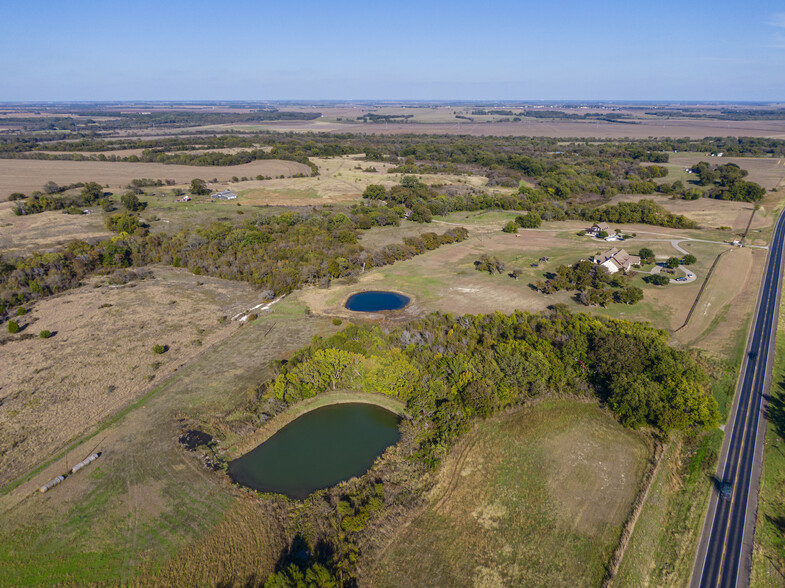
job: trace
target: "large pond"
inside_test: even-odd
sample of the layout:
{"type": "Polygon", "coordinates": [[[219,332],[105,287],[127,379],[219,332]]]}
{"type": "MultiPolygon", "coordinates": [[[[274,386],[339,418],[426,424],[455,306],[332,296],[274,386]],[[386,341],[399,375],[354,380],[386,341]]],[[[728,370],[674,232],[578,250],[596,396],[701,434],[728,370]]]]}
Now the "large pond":
{"type": "Polygon", "coordinates": [[[387,310],[398,310],[407,306],[410,302],[410,298],[404,295],[398,293],[387,291],[366,291],[351,295],[346,302],[345,307],[349,310],[363,312],[375,312],[387,310]]]}
{"type": "Polygon", "coordinates": [[[376,405],[361,403],[331,405],[311,411],[293,421],[255,449],[230,463],[228,474],[238,483],[259,491],[280,493],[296,499],[303,499],[316,490],[332,486],[339,482],[365,473],[386,448],[396,443],[400,437],[398,427],[400,416],[376,405]]]}

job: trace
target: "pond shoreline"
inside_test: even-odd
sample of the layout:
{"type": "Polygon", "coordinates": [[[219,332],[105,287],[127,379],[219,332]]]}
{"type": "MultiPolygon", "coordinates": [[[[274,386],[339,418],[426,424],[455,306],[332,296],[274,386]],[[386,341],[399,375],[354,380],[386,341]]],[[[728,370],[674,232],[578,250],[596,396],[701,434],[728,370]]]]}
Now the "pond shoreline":
{"type": "Polygon", "coordinates": [[[226,450],[227,456],[234,460],[249,452],[266,441],[276,433],[293,421],[307,413],[322,407],[338,404],[355,403],[373,404],[406,418],[407,416],[404,403],[394,398],[381,394],[340,390],[326,392],[299,402],[291,406],[265,423],[255,431],[248,435],[226,450]]]}

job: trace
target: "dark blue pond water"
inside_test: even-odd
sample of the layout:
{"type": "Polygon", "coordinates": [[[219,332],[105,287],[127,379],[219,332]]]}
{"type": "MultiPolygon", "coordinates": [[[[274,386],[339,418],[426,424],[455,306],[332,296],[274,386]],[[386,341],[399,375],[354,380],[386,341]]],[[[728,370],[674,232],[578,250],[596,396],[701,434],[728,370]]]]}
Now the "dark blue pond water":
{"type": "Polygon", "coordinates": [[[409,297],[394,292],[384,291],[366,291],[354,294],[348,298],[345,306],[348,310],[363,312],[376,312],[386,310],[396,310],[404,308],[410,301],[409,297]]]}
{"type": "Polygon", "coordinates": [[[328,405],[309,412],[293,421],[255,449],[230,463],[228,474],[238,483],[259,491],[280,493],[296,499],[303,499],[316,490],[332,486],[339,482],[365,473],[386,448],[398,442],[400,435],[398,428],[400,416],[376,405],[359,403],[328,405]]]}

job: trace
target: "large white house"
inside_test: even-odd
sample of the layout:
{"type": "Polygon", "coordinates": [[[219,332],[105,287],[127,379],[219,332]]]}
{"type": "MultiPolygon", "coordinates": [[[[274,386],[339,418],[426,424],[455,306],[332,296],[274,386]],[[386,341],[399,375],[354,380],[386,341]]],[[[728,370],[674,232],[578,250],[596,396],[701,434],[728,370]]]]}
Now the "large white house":
{"type": "Polygon", "coordinates": [[[599,255],[592,257],[593,262],[606,268],[611,273],[615,273],[621,270],[628,271],[634,265],[640,265],[641,260],[639,256],[630,255],[626,250],[622,249],[612,248],[599,255]]]}

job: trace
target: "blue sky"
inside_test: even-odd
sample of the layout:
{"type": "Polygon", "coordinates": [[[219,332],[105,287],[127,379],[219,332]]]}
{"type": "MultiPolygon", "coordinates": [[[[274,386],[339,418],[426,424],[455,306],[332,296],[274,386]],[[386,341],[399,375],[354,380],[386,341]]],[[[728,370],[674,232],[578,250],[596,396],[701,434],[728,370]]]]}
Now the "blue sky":
{"type": "Polygon", "coordinates": [[[0,101],[87,100],[346,99],[611,100],[726,100],[785,101],[785,0],[758,0],[743,3],[718,0],[640,2],[616,0],[442,2],[402,0],[384,3],[339,0],[327,2],[160,0],[123,3],[112,0],[30,0],[23,2],[2,1],[0,5],[0,101]]]}

